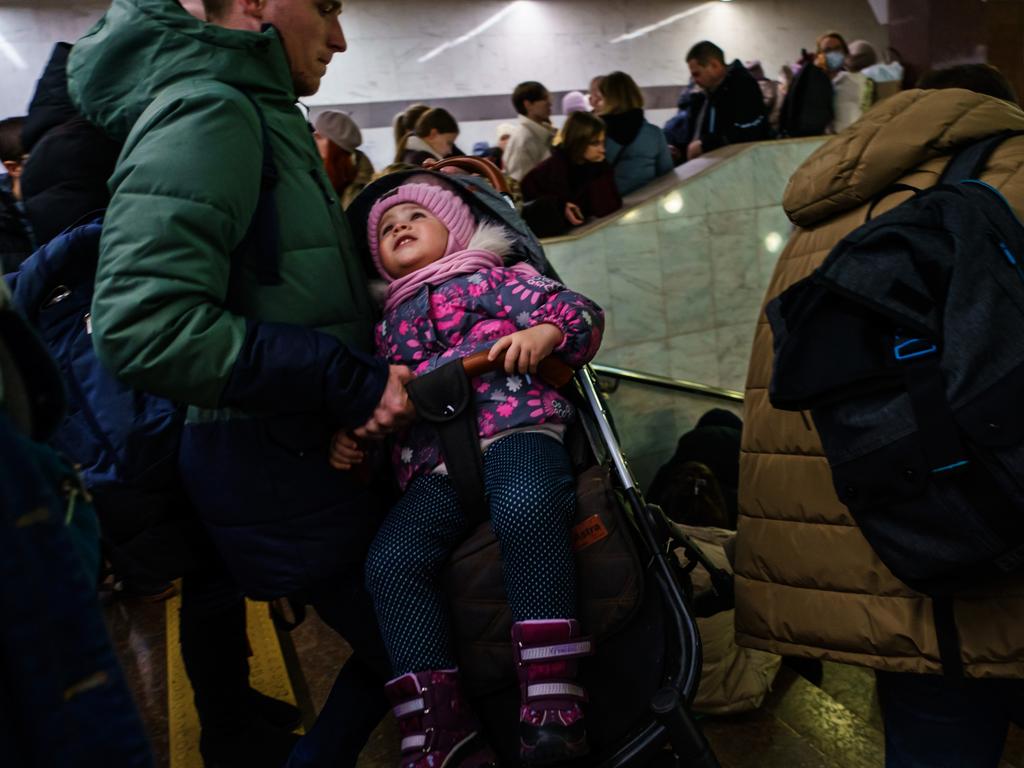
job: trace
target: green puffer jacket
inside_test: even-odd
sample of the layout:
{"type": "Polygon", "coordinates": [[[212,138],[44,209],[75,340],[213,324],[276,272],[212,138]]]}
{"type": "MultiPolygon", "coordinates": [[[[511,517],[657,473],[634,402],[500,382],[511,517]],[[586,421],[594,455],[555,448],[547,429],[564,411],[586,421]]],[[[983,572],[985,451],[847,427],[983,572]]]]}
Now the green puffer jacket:
{"type": "Polygon", "coordinates": [[[92,319],[96,343],[102,358],[123,377],[147,390],[198,406],[216,407],[247,335],[244,317],[302,325],[325,331],[360,349],[371,350],[373,313],[348,226],[339,209],[295,96],[283,47],[272,27],[262,34],[219,28],[193,19],[172,0],[115,0],[103,20],[75,45],[69,61],[69,91],[83,115],[125,146],[110,185],[114,196],[106,217],[92,319]],[[259,118],[245,94],[253,98],[267,121],[280,178],[276,190],[280,224],[280,286],[258,286],[250,270],[242,270],[238,305],[225,312],[231,253],[244,236],[255,208],[260,184],[261,134],[259,118]]]}
{"type": "Polygon", "coordinates": [[[387,365],[370,357],[374,311],[349,230],[296,100],[285,52],[277,31],[269,26],[259,33],[225,29],[197,21],[172,0],[114,0],[104,18],[74,46],[68,64],[69,90],[79,112],[124,146],[110,183],[112,199],[105,217],[92,311],[93,341],[103,364],[133,386],[190,405],[181,458],[186,485],[238,581],[254,596],[272,596],[300,589],[325,575],[337,560],[358,561],[376,523],[350,474],[331,470],[326,459],[332,429],[361,424],[371,415],[386,382],[387,365]],[[269,155],[276,169],[277,281],[260,280],[250,248],[233,258],[249,228],[260,197],[264,153],[261,114],[269,133],[269,155]]]}

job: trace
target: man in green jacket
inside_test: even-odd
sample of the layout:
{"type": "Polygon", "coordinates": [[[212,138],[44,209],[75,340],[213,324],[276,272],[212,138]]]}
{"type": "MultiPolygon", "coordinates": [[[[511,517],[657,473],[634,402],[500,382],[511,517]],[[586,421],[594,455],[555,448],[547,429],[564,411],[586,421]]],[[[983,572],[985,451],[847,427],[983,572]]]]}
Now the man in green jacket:
{"type": "Polygon", "coordinates": [[[91,319],[94,344],[105,366],[136,387],[190,405],[180,458],[185,485],[217,544],[228,571],[241,590],[258,599],[301,594],[356,650],[344,667],[317,725],[292,754],[289,765],[352,765],[369,732],[387,708],[379,686],[386,671],[372,611],[362,589],[362,560],[382,511],[368,488],[350,473],[331,470],[326,457],[330,433],[343,426],[381,435],[407,421],[413,413],[403,390],[410,372],[370,357],[374,311],[366,287],[366,275],[296,99],[315,92],[333,55],[346,49],[337,0],[205,0],[211,25],[189,16],[175,0],[115,0],[106,15],[74,48],[68,66],[69,90],[81,114],[125,146],[110,182],[112,199],[105,218],[91,319]]]}

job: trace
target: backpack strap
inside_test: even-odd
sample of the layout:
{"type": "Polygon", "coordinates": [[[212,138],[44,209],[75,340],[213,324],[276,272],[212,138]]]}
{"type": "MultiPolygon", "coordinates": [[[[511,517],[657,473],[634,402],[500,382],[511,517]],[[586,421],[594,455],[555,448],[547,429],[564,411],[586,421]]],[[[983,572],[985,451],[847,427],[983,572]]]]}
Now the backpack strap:
{"type": "Polygon", "coordinates": [[[867,210],[864,223],[866,223],[871,220],[876,207],[884,199],[893,194],[900,192],[910,192],[916,194],[921,192],[921,189],[902,183],[894,183],[885,188],[873,198],[867,210]]]}
{"type": "Polygon", "coordinates": [[[456,359],[410,381],[406,386],[408,394],[416,408],[419,418],[433,426],[437,432],[449,477],[465,514],[475,520],[485,517],[487,500],[484,476],[483,456],[480,446],[475,403],[473,389],[461,359],[456,359]]]}
{"type": "Polygon", "coordinates": [[[939,350],[936,344],[927,339],[896,336],[894,340],[894,358],[903,369],[905,382],[929,470],[933,474],[958,471],[968,466],[969,460],[947,399],[945,383],[939,363],[939,350]]]}
{"type": "Polygon", "coordinates": [[[269,130],[263,112],[250,94],[241,91],[252,104],[260,123],[262,147],[260,191],[256,207],[248,228],[232,255],[232,272],[236,273],[235,264],[243,257],[250,262],[260,285],[278,285],[282,282],[279,270],[279,254],[280,232],[275,190],[279,177],[269,130]]]}
{"type": "Polygon", "coordinates": [[[952,596],[948,594],[932,596],[933,621],[944,675],[948,677],[964,677],[959,635],[955,619],[952,596]]]}
{"type": "Polygon", "coordinates": [[[1008,138],[1024,134],[1024,131],[1007,130],[993,135],[973,143],[956,153],[948,163],[939,180],[939,184],[951,184],[970,179],[976,179],[984,169],[993,151],[1008,138]]]}

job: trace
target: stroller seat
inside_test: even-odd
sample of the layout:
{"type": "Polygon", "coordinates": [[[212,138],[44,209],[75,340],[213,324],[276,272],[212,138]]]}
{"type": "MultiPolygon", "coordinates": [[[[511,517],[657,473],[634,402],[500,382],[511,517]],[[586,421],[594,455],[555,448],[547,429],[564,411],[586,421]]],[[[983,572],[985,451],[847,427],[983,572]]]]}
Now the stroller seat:
{"type": "MultiPolygon", "coordinates": [[[[579,618],[584,632],[595,638],[595,655],[581,661],[581,679],[588,691],[587,721],[592,753],[580,763],[601,768],[640,768],[651,764],[712,768],[719,765],[688,711],[699,681],[701,655],[695,620],[688,604],[689,580],[673,553],[673,533],[659,509],[645,503],[627,466],[593,373],[586,367],[559,390],[576,406],[577,419],[566,431],[565,443],[576,472],[578,504],[573,534],[577,571],[579,618]]],[[[500,551],[489,522],[483,522],[453,553],[444,576],[463,681],[503,766],[518,766],[518,722],[519,690],[511,646],[511,613],[506,603],[500,551]]],[[[488,162],[473,158],[453,158],[426,170],[404,170],[383,177],[368,185],[348,210],[356,240],[365,250],[367,214],[374,200],[413,177],[429,174],[441,180],[464,199],[479,219],[502,224],[516,236],[514,258],[531,263],[541,273],[558,280],[539,243],[500,191],[502,177],[488,162]],[[487,177],[440,173],[443,165],[456,165],[487,177]]],[[[448,471],[462,500],[472,484],[459,479],[480,469],[475,413],[452,392],[469,388],[443,366],[413,382],[408,388],[420,414],[439,425],[448,471]],[[435,395],[433,404],[416,395],[416,383],[447,375],[447,383],[423,386],[435,395]],[[463,448],[450,451],[444,432],[459,433],[463,448]],[[462,428],[443,425],[456,417],[464,421],[462,428]]],[[[476,486],[482,500],[482,478],[476,486]]],[[[692,560],[704,560],[696,551],[692,560]]]]}

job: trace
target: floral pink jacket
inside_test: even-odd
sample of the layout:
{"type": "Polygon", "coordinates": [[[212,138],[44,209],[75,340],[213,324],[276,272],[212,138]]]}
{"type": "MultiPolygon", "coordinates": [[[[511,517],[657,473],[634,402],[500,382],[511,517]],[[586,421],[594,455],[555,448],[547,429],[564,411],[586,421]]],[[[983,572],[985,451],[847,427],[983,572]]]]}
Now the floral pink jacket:
{"type": "MultiPolygon", "coordinates": [[[[385,315],[376,332],[377,352],[391,363],[408,365],[418,376],[448,362],[491,347],[498,338],[541,323],[552,323],[565,334],[562,342],[553,353],[574,368],[591,361],[599,346],[604,322],[603,311],[594,302],[521,265],[515,268],[493,267],[453,278],[437,286],[427,286],[385,315]]],[[[570,403],[538,377],[498,372],[473,379],[480,437],[489,438],[503,431],[541,423],[566,423],[574,414],[570,403]]],[[[443,461],[436,433],[431,426],[417,422],[397,436],[393,457],[399,482],[403,489],[418,475],[428,473],[443,461]]]]}

